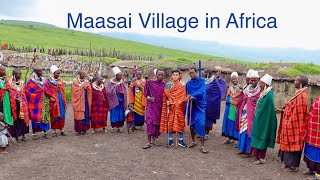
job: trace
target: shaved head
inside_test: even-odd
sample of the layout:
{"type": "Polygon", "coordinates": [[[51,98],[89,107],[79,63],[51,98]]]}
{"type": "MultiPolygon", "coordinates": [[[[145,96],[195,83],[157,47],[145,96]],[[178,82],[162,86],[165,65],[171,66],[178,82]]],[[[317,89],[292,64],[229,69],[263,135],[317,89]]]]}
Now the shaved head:
{"type": "Polygon", "coordinates": [[[13,75],[16,74],[21,74],[21,70],[17,68],[13,69],[12,73],[13,75]]]}
{"type": "Polygon", "coordinates": [[[4,66],[0,66],[0,77],[5,77],[6,75],[6,70],[4,66]]]}
{"type": "Polygon", "coordinates": [[[43,70],[44,69],[38,66],[36,66],[32,69],[35,71],[39,70],[43,70]]]}
{"type": "Polygon", "coordinates": [[[298,76],[297,79],[302,85],[304,88],[308,83],[308,77],[304,76],[298,76]]]}

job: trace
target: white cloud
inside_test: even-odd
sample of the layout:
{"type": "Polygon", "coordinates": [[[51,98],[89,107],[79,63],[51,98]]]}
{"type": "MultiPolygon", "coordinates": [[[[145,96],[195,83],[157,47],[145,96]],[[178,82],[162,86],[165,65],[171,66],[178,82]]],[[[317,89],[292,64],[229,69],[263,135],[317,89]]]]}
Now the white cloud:
{"type": "MultiPolygon", "coordinates": [[[[133,32],[151,35],[160,35],[180,37],[198,40],[204,40],[220,42],[220,43],[255,47],[278,47],[283,48],[292,47],[296,47],[308,49],[316,49],[320,50],[320,37],[318,34],[320,27],[317,17],[320,17],[320,12],[317,8],[318,2],[315,0],[304,2],[296,0],[287,0],[251,1],[247,0],[237,1],[229,1],[213,0],[209,1],[179,0],[164,0],[160,1],[140,0],[120,0],[116,1],[104,0],[85,0],[73,1],[57,0],[53,1],[41,0],[34,0],[34,5],[32,10],[26,9],[24,17],[16,17],[22,20],[30,20],[43,22],[53,24],[60,27],[67,28],[67,12],[76,14],[81,12],[85,15],[95,17],[101,16],[106,17],[112,16],[116,17],[121,16],[128,16],[128,13],[132,13],[133,28],[125,30],[117,30],[113,29],[112,31],[117,31],[133,32]],[[242,12],[251,17],[254,12],[256,18],[262,16],[266,17],[273,16],[277,17],[278,29],[227,29],[223,28],[217,29],[205,29],[203,25],[206,12],[210,15],[220,17],[224,25],[229,16],[232,12],[239,15],[242,12]],[[176,30],[168,29],[151,29],[153,28],[142,29],[137,15],[140,11],[141,13],[158,12],[162,12],[169,16],[177,17],[184,16],[190,17],[195,16],[199,18],[200,24],[197,29],[188,29],[185,33],[180,33],[176,30]]],[[[85,31],[97,32],[100,30],[90,29],[85,31]]],[[[104,31],[111,31],[111,29],[104,29],[104,31]]]]}

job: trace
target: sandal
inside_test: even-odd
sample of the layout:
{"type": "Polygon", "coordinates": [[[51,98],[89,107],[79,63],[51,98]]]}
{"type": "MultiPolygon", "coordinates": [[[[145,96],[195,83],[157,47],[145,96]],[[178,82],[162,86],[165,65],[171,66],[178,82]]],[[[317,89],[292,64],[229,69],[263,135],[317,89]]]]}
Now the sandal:
{"type": "Polygon", "coordinates": [[[143,149],[148,149],[152,147],[150,143],[146,143],[148,144],[144,146],[143,149]]]}
{"type": "Polygon", "coordinates": [[[207,154],[208,152],[204,147],[203,145],[200,149],[200,150],[203,154],[207,154]]]}
{"type": "Polygon", "coordinates": [[[302,173],[309,176],[312,176],[316,174],[314,172],[309,170],[310,171],[306,171],[302,173]]]}
{"type": "Polygon", "coordinates": [[[149,143],[156,146],[161,146],[161,143],[158,143],[154,141],[155,142],[149,143]]]}
{"type": "Polygon", "coordinates": [[[63,131],[59,134],[62,136],[67,136],[67,134],[63,131]]]}
{"type": "Polygon", "coordinates": [[[245,154],[241,155],[241,158],[248,158],[253,157],[249,154],[245,154]]]}
{"type": "Polygon", "coordinates": [[[298,168],[288,166],[281,169],[285,172],[297,172],[298,170],[298,168]]]}
{"type": "Polygon", "coordinates": [[[187,146],[190,148],[194,148],[193,147],[197,146],[197,143],[195,142],[191,142],[191,144],[187,146]]]}
{"type": "Polygon", "coordinates": [[[35,140],[39,140],[39,137],[36,135],[31,135],[33,136],[32,139],[35,140]]]}

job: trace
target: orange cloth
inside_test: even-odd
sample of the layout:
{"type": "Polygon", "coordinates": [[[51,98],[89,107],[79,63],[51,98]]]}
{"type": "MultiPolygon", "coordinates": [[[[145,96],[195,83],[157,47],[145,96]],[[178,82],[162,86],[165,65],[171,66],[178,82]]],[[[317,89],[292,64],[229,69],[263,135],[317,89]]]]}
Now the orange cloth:
{"type": "Polygon", "coordinates": [[[167,105],[166,104],[168,100],[170,102],[169,109],[169,132],[180,132],[184,132],[185,125],[184,108],[185,104],[185,100],[187,95],[185,87],[181,82],[177,82],[177,83],[173,85],[171,89],[166,89],[165,87],[163,98],[163,102],[161,118],[160,127],[160,132],[164,133],[168,133],[168,118],[166,109],[167,105]]]}
{"type": "Polygon", "coordinates": [[[74,114],[74,119],[77,120],[81,120],[85,119],[85,90],[87,90],[87,94],[89,106],[89,114],[91,114],[92,95],[92,90],[91,86],[89,82],[84,82],[80,87],[80,83],[78,79],[75,79],[72,84],[72,103],[74,114]]]}

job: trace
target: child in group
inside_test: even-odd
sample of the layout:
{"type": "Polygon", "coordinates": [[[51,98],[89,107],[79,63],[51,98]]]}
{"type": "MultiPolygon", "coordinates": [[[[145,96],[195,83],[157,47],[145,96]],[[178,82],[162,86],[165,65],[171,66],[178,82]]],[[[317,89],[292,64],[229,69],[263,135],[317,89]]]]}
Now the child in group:
{"type": "Polygon", "coordinates": [[[134,111],[133,106],[134,108],[133,104],[129,103],[131,104],[128,104],[128,108],[125,112],[125,118],[127,125],[127,131],[129,135],[130,133],[130,129],[133,134],[134,130],[134,126],[135,128],[134,121],[134,111]]]}
{"type": "Polygon", "coordinates": [[[4,122],[3,113],[0,112],[0,155],[4,153],[8,153],[5,151],[7,144],[8,146],[8,139],[6,135],[8,133],[7,130],[5,123],[4,124],[3,120],[4,122]]]}

